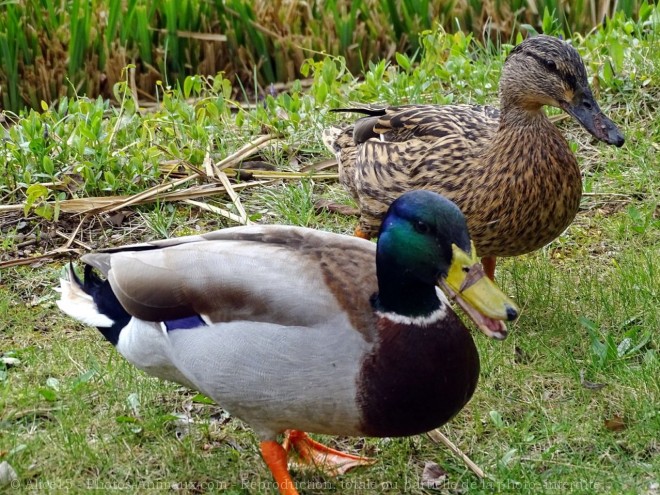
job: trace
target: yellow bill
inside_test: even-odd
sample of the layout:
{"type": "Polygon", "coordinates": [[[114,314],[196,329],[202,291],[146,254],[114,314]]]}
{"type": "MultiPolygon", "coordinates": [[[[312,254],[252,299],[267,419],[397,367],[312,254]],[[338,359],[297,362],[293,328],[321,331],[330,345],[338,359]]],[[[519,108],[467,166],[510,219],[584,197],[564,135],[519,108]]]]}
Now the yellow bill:
{"type": "Polygon", "coordinates": [[[519,311],[515,303],[498,288],[496,284],[485,275],[483,267],[476,256],[476,250],[472,242],[470,255],[455,245],[452,245],[453,253],[452,262],[447,277],[440,280],[439,284],[449,299],[454,300],[473,321],[482,332],[488,336],[500,340],[506,339],[507,333],[507,328],[504,321],[512,321],[518,316],[519,311]]]}

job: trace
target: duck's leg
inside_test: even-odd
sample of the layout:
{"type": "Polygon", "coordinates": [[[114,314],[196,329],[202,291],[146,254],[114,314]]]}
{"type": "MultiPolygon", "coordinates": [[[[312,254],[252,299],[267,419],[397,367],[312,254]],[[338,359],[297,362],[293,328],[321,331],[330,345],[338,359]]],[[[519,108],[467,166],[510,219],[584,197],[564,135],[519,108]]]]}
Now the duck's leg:
{"type": "Polygon", "coordinates": [[[328,447],[313,440],[305,432],[294,430],[289,430],[286,434],[285,440],[282,447],[287,451],[291,446],[295,449],[299,456],[301,464],[314,466],[322,471],[326,474],[332,476],[340,475],[357,466],[374,464],[375,460],[368,458],[342,452],[328,447]]]}
{"type": "Polygon", "coordinates": [[[360,227],[356,227],[354,232],[354,236],[364,239],[369,240],[371,239],[369,235],[364,232],[360,227]]]}
{"type": "Polygon", "coordinates": [[[496,257],[486,256],[481,259],[485,274],[494,282],[495,269],[496,265],[496,257]]]}
{"type": "Polygon", "coordinates": [[[276,442],[277,441],[264,441],[260,443],[260,448],[263,458],[271,472],[281,495],[299,495],[296,489],[292,478],[287,467],[287,452],[283,446],[276,442]]]}

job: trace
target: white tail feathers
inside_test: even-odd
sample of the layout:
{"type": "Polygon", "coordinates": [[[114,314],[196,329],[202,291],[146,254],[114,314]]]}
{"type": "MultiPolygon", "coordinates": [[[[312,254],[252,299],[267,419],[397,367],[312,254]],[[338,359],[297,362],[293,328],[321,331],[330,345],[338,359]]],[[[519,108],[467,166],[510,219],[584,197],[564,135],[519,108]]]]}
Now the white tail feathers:
{"type": "Polygon", "coordinates": [[[71,264],[69,266],[67,272],[60,280],[60,288],[56,289],[61,295],[57,304],[62,311],[73,318],[85,324],[96,327],[112,327],[115,321],[100,313],[92,297],[84,291],[73,276],[71,264]]]}

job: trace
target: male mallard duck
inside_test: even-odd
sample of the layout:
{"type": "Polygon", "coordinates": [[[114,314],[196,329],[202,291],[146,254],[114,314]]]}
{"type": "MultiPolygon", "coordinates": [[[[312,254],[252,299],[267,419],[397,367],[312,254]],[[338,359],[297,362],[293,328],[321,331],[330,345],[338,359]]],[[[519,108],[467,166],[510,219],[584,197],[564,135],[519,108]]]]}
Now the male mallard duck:
{"type": "Polygon", "coordinates": [[[368,459],[332,450],[310,439],[304,432],[364,436],[404,436],[423,433],[447,422],[465,406],[476,388],[480,361],[471,335],[436,287],[438,282],[451,299],[455,299],[488,335],[502,339],[507,333],[503,320],[513,320],[518,312],[513,303],[486,277],[471,244],[465,219],[455,204],[431,191],[412,191],[395,201],[384,219],[377,245],[359,238],[289,226],[256,226],[232,228],[206,234],[136,245],[83,256],[86,265],[84,283],[77,278],[71,267],[61,283],[60,309],[80,321],[97,327],[127,360],[148,373],[198,389],[252,426],[261,439],[261,452],[283,494],[297,494],[287,468],[287,450],[292,447],[306,460],[340,471],[348,465],[371,463],[368,459]],[[278,435],[290,431],[284,447],[275,441],[278,435]],[[97,268],[107,279],[103,282],[92,270],[97,268]]]}
{"type": "Polygon", "coordinates": [[[405,191],[415,189],[433,190],[456,202],[466,216],[471,235],[489,276],[493,279],[496,257],[520,255],[540,248],[556,238],[573,220],[578,210],[582,189],[580,170],[566,140],[541,109],[545,105],[556,106],[570,114],[598,139],[617,146],[623,146],[624,138],[615,125],[601,111],[590,90],[584,65],[576,49],[555,37],[540,35],[524,41],[512,50],[503,66],[500,83],[500,110],[489,107],[464,105],[410,105],[380,109],[338,109],[369,114],[347,129],[330,128],[324,134],[324,142],[338,157],[340,179],[357,201],[361,216],[356,235],[368,238],[375,236],[382,217],[391,201],[405,191]]]}

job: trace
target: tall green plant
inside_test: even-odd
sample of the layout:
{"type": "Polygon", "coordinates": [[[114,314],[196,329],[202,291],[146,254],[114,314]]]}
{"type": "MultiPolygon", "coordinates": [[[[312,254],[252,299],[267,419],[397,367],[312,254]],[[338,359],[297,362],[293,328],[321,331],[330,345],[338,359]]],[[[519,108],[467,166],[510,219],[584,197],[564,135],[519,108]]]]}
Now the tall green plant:
{"type": "Polygon", "coordinates": [[[472,32],[489,46],[513,40],[522,25],[533,30],[565,34],[590,31],[606,15],[612,17],[616,11],[630,19],[659,8],[637,0],[577,0],[569,4],[558,0],[469,0],[465,2],[433,0],[311,0],[307,3],[263,0],[167,0],[160,2],[138,0],[26,0],[0,3],[0,87],[2,108],[17,111],[25,105],[38,108],[42,100],[50,101],[64,95],[84,94],[111,97],[111,85],[121,79],[121,69],[128,63],[136,65],[135,85],[145,93],[154,93],[157,79],[175,85],[196,74],[212,75],[225,70],[231,78],[261,90],[269,83],[297,78],[304,59],[313,55],[318,61],[324,53],[345,57],[348,69],[355,73],[367,67],[369,62],[386,58],[396,50],[411,57],[420,47],[420,33],[439,25],[451,33],[461,30],[472,32]],[[206,36],[210,34],[227,36],[225,42],[206,36]]]}
{"type": "Polygon", "coordinates": [[[81,0],[73,0],[70,6],[69,14],[70,32],[70,36],[68,48],[69,62],[69,69],[68,73],[70,81],[75,82],[80,79],[88,46],[90,42],[91,18],[92,9],[94,8],[93,2],[81,0]]]}

